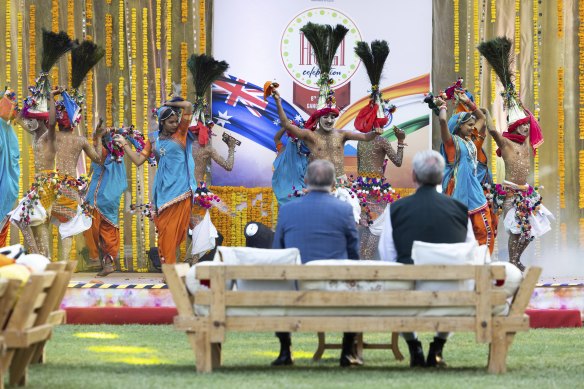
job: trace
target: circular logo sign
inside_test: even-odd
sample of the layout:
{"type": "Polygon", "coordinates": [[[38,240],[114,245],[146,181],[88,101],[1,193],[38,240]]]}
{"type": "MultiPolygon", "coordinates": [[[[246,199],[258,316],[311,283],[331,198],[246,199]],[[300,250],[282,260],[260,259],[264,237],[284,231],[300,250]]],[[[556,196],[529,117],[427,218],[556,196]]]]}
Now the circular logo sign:
{"type": "Polygon", "coordinates": [[[329,75],[334,80],[333,89],[348,82],[358,68],[361,59],[353,52],[356,42],[362,40],[360,32],[350,18],[337,10],[329,8],[314,8],[303,12],[294,18],[285,28],[281,41],[281,57],[284,65],[289,74],[300,84],[304,87],[317,90],[318,88],[317,82],[320,77],[320,72],[311,45],[300,30],[303,26],[309,22],[320,24],[329,24],[334,26],[338,24],[344,25],[348,30],[347,34],[337,50],[329,75]]]}

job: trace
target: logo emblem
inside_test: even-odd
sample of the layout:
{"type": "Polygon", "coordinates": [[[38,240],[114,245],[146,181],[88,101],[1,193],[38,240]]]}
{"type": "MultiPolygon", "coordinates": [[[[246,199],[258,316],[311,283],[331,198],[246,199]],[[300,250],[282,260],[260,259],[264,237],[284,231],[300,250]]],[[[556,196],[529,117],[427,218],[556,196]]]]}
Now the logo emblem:
{"type": "Polygon", "coordinates": [[[311,45],[300,30],[303,26],[309,22],[320,24],[329,24],[333,26],[341,24],[348,28],[348,32],[339,47],[332,64],[329,76],[334,80],[333,88],[335,89],[347,83],[356,72],[360,62],[359,58],[354,52],[355,43],[362,40],[360,32],[350,18],[336,9],[328,8],[314,8],[303,12],[294,18],[285,28],[281,41],[281,57],[285,68],[297,84],[309,89],[318,90],[317,81],[321,75],[311,45]]]}

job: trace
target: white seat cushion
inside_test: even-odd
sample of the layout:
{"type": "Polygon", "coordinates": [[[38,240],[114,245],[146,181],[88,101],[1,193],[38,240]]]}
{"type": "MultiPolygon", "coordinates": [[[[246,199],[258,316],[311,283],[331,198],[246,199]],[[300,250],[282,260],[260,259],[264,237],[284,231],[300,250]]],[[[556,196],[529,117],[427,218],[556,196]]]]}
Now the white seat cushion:
{"type": "MultiPolygon", "coordinates": [[[[350,280],[346,281],[338,280],[312,280],[308,281],[298,281],[299,290],[313,290],[336,291],[380,291],[403,290],[412,290],[414,285],[412,281],[372,280],[350,280]]],[[[316,260],[308,262],[305,266],[397,266],[403,266],[403,264],[398,263],[370,260],[316,260]]]]}

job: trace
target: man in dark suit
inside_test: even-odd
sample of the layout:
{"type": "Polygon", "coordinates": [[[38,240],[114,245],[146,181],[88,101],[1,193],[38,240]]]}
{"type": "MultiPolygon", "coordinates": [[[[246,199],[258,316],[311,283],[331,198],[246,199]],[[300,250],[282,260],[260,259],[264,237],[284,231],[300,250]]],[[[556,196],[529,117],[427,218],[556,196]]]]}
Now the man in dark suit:
{"type": "MultiPolygon", "coordinates": [[[[331,162],[324,160],[315,160],[308,165],[305,180],[308,192],[305,196],[284,205],[280,208],[276,230],[273,243],[273,248],[278,249],[295,247],[299,249],[301,258],[303,263],[320,259],[359,259],[359,243],[357,230],[351,206],[330,194],[335,182],[335,171],[334,166],[331,162]]],[[[276,366],[293,364],[291,352],[291,333],[276,333],[280,341],[280,356],[271,364],[276,366]]],[[[340,362],[342,367],[363,363],[352,355],[355,333],[345,333],[343,337],[343,344],[340,362]]]]}
{"type": "MultiPolygon", "coordinates": [[[[444,158],[437,152],[432,150],[416,153],[413,160],[413,179],[417,187],[416,191],[413,195],[403,198],[388,206],[385,211],[383,231],[379,243],[380,259],[387,261],[392,261],[407,264],[413,264],[411,256],[412,245],[415,240],[431,243],[458,243],[475,240],[471,223],[468,217],[467,207],[460,202],[437,192],[436,187],[441,184],[445,166],[444,158]]],[[[422,346],[415,333],[402,333],[408,344],[410,355],[410,367],[425,366],[433,367],[446,365],[442,357],[442,351],[449,333],[438,333],[430,345],[427,359],[425,362],[422,346]]]]}

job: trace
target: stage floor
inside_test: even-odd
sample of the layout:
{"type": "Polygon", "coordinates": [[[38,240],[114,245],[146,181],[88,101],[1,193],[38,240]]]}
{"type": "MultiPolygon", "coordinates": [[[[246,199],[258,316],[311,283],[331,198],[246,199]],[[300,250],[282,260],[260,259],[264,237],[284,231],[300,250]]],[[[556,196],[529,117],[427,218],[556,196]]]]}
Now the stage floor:
{"type": "MultiPolygon", "coordinates": [[[[68,323],[88,324],[99,323],[124,324],[136,323],[149,324],[153,323],[160,324],[171,323],[176,312],[175,306],[169,289],[166,284],[162,283],[163,278],[162,273],[113,273],[104,278],[96,277],[94,273],[74,273],[61,306],[68,311],[68,323]]],[[[555,310],[560,311],[571,310],[580,312],[580,316],[584,317],[584,278],[576,277],[548,277],[541,279],[533,293],[529,306],[530,310],[551,314],[555,310]]]]}

